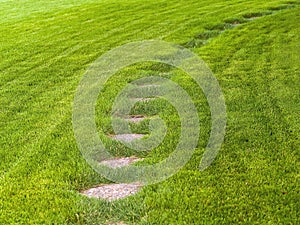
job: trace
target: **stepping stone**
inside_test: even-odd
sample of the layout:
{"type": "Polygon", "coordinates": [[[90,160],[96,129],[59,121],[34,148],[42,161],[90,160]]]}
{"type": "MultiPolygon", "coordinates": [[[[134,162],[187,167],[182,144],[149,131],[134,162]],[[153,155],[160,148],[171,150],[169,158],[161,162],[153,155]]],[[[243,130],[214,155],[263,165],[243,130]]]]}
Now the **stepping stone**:
{"type": "Polygon", "coordinates": [[[123,222],[110,222],[108,223],[103,224],[106,225],[128,225],[123,222]]]}
{"type": "Polygon", "coordinates": [[[154,98],[133,98],[131,99],[137,102],[146,102],[156,99],[154,98]]]}
{"type": "Polygon", "coordinates": [[[124,198],[135,194],[141,189],[142,185],[138,183],[131,183],[129,184],[123,183],[119,184],[106,184],[80,192],[84,195],[91,198],[99,198],[111,201],[124,198]]]}
{"type": "Polygon", "coordinates": [[[112,138],[116,140],[127,142],[131,142],[131,141],[140,139],[146,135],[143,134],[119,134],[117,135],[113,135],[112,138]]]}
{"type": "Polygon", "coordinates": [[[252,17],[245,19],[249,21],[255,20],[261,18],[261,16],[256,16],[258,17],[252,17]]]}
{"type": "Polygon", "coordinates": [[[162,85],[156,84],[142,84],[137,86],[141,87],[159,87],[162,85]]]}
{"type": "Polygon", "coordinates": [[[141,115],[132,115],[134,116],[130,116],[130,118],[126,118],[125,120],[135,123],[137,123],[145,119],[146,119],[146,117],[141,115]]]}
{"type": "Polygon", "coordinates": [[[239,22],[233,22],[235,23],[231,23],[232,28],[233,27],[236,27],[242,24],[239,22]]]}
{"type": "Polygon", "coordinates": [[[108,166],[112,168],[118,168],[126,166],[135,162],[143,160],[142,158],[133,157],[133,156],[131,157],[115,158],[101,161],[100,164],[108,166]]]}

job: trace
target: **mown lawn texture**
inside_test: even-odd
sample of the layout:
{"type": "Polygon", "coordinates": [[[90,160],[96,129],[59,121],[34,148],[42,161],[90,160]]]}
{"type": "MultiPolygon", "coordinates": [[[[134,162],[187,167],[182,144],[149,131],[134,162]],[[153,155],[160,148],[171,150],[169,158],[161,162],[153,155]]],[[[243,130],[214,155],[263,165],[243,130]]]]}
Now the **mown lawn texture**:
{"type": "MultiPolygon", "coordinates": [[[[5,1],[0,1],[0,170],[0,224],[104,224],[108,222],[123,221],[128,224],[299,224],[300,204],[299,159],[300,139],[299,121],[300,111],[300,1],[251,1],[241,0],[223,1],[219,0],[197,1],[146,1],[142,0],[110,1],[89,0],[71,1],[5,1]],[[77,86],[85,71],[92,62],[108,50],[126,43],[149,39],[163,40],[176,43],[189,48],[205,60],[220,83],[226,101],[227,111],[227,126],[225,140],[218,156],[209,168],[201,172],[197,169],[210,133],[210,113],[205,97],[200,89],[188,75],[174,68],[161,64],[145,63],[133,65],[119,72],[109,80],[101,94],[96,109],[99,134],[112,153],[117,156],[135,155],[146,158],[141,164],[155,163],[167,157],[176,146],[180,131],[180,121],[175,109],[163,100],[137,104],[131,113],[150,116],[159,115],[170,128],[162,145],[149,152],[135,152],[106,137],[113,132],[110,122],[110,112],[114,98],[127,83],[144,76],[160,76],[175,81],[188,92],[198,109],[201,126],[201,134],[197,148],[190,162],[174,176],[160,183],[145,187],[135,196],[109,203],[103,200],[89,199],[79,194],[80,190],[100,184],[109,182],[92,170],[82,157],[75,140],[72,125],[72,104],[77,86]]],[[[149,134],[149,118],[141,123],[132,125],[133,132],[149,134]]]]}

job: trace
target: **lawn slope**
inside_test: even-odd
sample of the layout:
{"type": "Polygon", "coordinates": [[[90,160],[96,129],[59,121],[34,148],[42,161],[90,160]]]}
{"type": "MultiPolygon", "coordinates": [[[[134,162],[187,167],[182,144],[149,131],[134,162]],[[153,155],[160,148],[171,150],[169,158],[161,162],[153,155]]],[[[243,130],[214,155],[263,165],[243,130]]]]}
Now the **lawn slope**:
{"type": "MultiPolygon", "coordinates": [[[[300,49],[299,24],[300,18],[299,1],[223,1],[219,0],[201,1],[138,1],[134,0],[118,1],[34,1],[28,0],[17,3],[13,1],[1,1],[0,32],[0,184],[0,224],[97,224],[109,221],[123,221],[129,224],[231,224],[235,223],[258,224],[299,224],[299,162],[300,62],[299,55],[300,49]],[[203,94],[193,92],[193,81],[179,71],[161,66],[138,65],[118,73],[108,84],[105,93],[99,97],[97,109],[99,113],[98,121],[100,134],[104,136],[112,130],[102,112],[106,112],[112,102],[106,101],[116,95],[119,87],[141,75],[162,74],[183,86],[191,95],[200,113],[202,139],[191,161],[177,174],[164,182],[146,187],[135,196],[113,203],[109,203],[99,200],[88,199],[78,194],[79,190],[107,181],[93,171],[83,159],[76,145],[72,128],[72,103],[77,86],[86,69],[95,59],[108,50],[125,43],[146,39],[156,39],[170,41],[187,47],[198,54],[207,62],[219,81],[225,97],[228,113],[228,125],[223,148],[212,166],[203,172],[197,170],[209,132],[209,112],[203,94]],[[238,21],[239,26],[230,26],[233,21],[238,21]]],[[[163,159],[173,146],[173,139],[178,134],[176,130],[167,137],[167,145],[148,155],[145,164],[163,159]]],[[[165,109],[162,114],[172,127],[179,118],[167,116],[174,110],[158,102],[153,109],[165,109]]],[[[128,149],[123,149],[116,143],[110,143],[117,154],[132,154],[128,149]]],[[[145,124],[136,131],[148,132],[145,124]]]]}

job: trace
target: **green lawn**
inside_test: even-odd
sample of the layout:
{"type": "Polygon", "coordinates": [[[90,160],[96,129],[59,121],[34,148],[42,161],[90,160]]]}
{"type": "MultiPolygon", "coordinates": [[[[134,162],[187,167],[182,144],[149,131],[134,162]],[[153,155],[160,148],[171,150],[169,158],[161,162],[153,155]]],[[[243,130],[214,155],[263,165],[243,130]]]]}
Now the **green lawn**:
{"type": "MultiPolygon", "coordinates": [[[[0,224],[104,224],[108,222],[123,221],[128,224],[300,224],[300,139],[300,25],[300,1],[275,0],[265,1],[233,0],[229,1],[213,0],[202,1],[192,0],[183,1],[105,0],[54,1],[12,0],[0,0],[0,201],[0,224]],[[149,39],[168,41],[185,46],[200,56],[209,66],[219,82],[225,97],[227,109],[227,125],[225,139],[220,152],[211,166],[201,173],[198,168],[210,133],[210,112],[204,95],[192,79],[180,70],[161,64],[146,63],[133,65],[120,71],[108,81],[99,97],[96,109],[99,134],[114,155],[119,156],[137,155],[145,158],[142,164],[152,164],[164,159],[173,151],[180,133],[179,119],[174,108],[164,101],[158,100],[151,103],[139,103],[133,110],[133,114],[160,115],[170,128],[162,145],[149,152],[135,152],[108,138],[112,131],[110,115],[113,100],[125,84],[143,76],[160,76],[176,82],[188,92],[199,112],[200,128],[200,141],[190,162],[174,176],[160,183],[147,186],[134,196],[110,203],[101,200],[89,199],[79,194],[82,189],[109,182],[92,170],[83,158],[76,144],[72,124],[72,105],[77,86],[85,71],[92,62],[107,51],[122,44],[149,39]]],[[[149,134],[149,119],[140,124],[131,126],[134,132],[149,134]]]]}

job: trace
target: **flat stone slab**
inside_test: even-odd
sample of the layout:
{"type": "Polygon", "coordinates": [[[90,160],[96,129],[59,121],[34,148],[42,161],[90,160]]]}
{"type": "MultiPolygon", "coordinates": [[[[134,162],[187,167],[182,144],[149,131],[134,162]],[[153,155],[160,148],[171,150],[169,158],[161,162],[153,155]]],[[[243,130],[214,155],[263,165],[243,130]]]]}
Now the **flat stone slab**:
{"type": "Polygon", "coordinates": [[[146,102],[151,101],[157,99],[155,98],[133,98],[131,99],[137,102],[146,102]]]}
{"type": "Polygon", "coordinates": [[[106,225],[128,225],[123,222],[112,222],[110,223],[103,224],[106,225]]]}
{"type": "Polygon", "coordinates": [[[141,84],[137,86],[141,87],[159,87],[162,85],[158,84],[141,84]]]}
{"type": "Polygon", "coordinates": [[[135,116],[130,116],[130,118],[126,118],[125,120],[135,123],[137,123],[145,119],[146,119],[146,117],[141,115],[133,115],[135,116]]]}
{"type": "Polygon", "coordinates": [[[140,139],[146,135],[143,134],[120,134],[116,135],[113,135],[112,138],[116,140],[127,142],[130,142],[134,140],[140,139]]]}
{"type": "Polygon", "coordinates": [[[254,20],[261,18],[261,16],[253,16],[255,17],[250,17],[245,20],[247,20],[251,21],[254,20]]]}
{"type": "Polygon", "coordinates": [[[124,198],[135,194],[141,189],[142,185],[138,183],[131,183],[129,184],[123,183],[119,184],[108,184],[89,189],[81,192],[84,195],[91,198],[99,198],[111,201],[124,198]]]}
{"type": "Polygon", "coordinates": [[[108,166],[112,168],[118,168],[126,166],[135,162],[143,160],[142,158],[132,157],[124,157],[120,158],[115,158],[101,161],[100,164],[108,166]]]}

